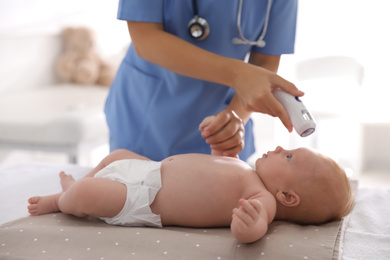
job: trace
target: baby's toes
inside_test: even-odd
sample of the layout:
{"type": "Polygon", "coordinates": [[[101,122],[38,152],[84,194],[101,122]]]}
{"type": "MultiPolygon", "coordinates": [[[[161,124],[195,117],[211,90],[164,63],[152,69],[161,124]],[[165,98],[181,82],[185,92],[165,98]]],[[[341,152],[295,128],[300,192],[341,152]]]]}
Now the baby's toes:
{"type": "Polygon", "coordinates": [[[28,203],[31,204],[37,204],[39,201],[40,197],[32,197],[28,199],[28,203]]]}
{"type": "Polygon", "coordinates": [[[38,209],[37,204],[32,204],[27,206],[28,210],[28,211],[30,215],[37,215],[38,212],[37,207],[38,209]]]}
{"type": "Polygon", "coordinates": [[[67,174],[63,171],[62,170],[59,174],[60,178],[68,177],[67,176],[67,174]]]}
{"type": "Polygon", "coordinates": [[[28,205],[28,211],[30,215],[37,215],[38,213],[38,203],[40,199],[40,197],[32,197],[28,199],[28,203],[31,205],[28,205]]]}

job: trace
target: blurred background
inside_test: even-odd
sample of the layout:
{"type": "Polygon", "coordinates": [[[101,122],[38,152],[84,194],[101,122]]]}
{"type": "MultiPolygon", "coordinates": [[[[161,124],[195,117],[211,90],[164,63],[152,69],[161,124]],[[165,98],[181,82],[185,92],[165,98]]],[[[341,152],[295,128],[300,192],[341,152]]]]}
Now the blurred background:
{"type": "Polygon", "coordinates": [[[296,48],[295,55],[283,55],[279,74],[293,82],[307,94],[301,99],[314,116],[317,122],[316,132],[307,138],[298,137],[296,133],[288,134],[283,128],[281,123],[277,120],[259,115],[255,116],[259,133],[257,143],[258,151],[272,149],[276,145],[292,148],[303,146],[313,147],[337,160],[353,178],[360,179],[361,185],[380,187],[384,186],[388,187],[390,182],[389,172],[390,166],[390,105],[388,101],[390,84],[387,79],[388,68],[390,36],[386,33],[390,19],[386,14],[390,9],[390,3],[385,0],[364,1],[360,0],[299,0],[296,48]],[[262,128],[265,122],[273,124],[273,130],[262,128]]]}
{"type": "MultiPolygon", "coordinates": [[[[279,74],[294,83],[307,94],[301,99],[317,120],[317,128],[315,133],[303,139],[295,133],[288,133],[279,121],[266,115],[254,114],[257,153],[249,160],[252,162],[264,153],[280,145],[287,149],[292,149],[302,146],[313,147],[337,160],[346,170],[351,177],[360,180],[361,185],[373,187],[390,187],[390,105],[388,100],[390,83],[387,78],[389,71],[388,61],[390,57],[389,13],[390,3],[386,0],[299,0],[299,4],[295,54],[282,56],[279,74]]],[[[24,107],[35,96],[29,94],[21,101],[24,93],[44,87],[55,87],[58,83],[53,71],[53,65],[62,47],[60,34],[62,29],[69,26],[88,26],[96,32],[96,48],[102,56],[117,66],[123,56],[130,41],[125,22],[116,20],[117,5],[119,1],[105,0],[96,1],[88,0],[16,0],[10,1],[0,0],[0,115],[0,169],[23,163],[57,163],[61,164],[70,162],[68,150],[49,149],[50,144],[41,145],[44,149],[36,150],[37,143],[22,147],[18,139],[11,144],[5,137],[15,134],[14,127],[24,128],[23,124],[14,120],[16,114],[24,114],[22,109],[10,109],[10,105],[24,107]],[[12,127],[8,129],[2,120],[12,127]]],[[[83,146],[76,145],[77,164],[84,166],[93,166],[108,153],[107,140],[103,138],[93,145],[82,138],[83,146]]],[[[67,119],[93,112],[85,108],[93,105],[81,102],[73,104],[64,104],[67,119]]],[[[98,108],[88,118],[102,117],[104,97],[93,104],[98,108]]],[[[104,96],[108,89],[101,86],[100,95],[104,96]]],[[[40,103],[38,98],[37,104],[29,104],[33,109],[40,103]]],[[[24,134],[30,133],[27,125],[24,134]]],[[[88,99],[99,96],[91,94],[88,99]]],[[[51,113],[50,109],[41,113],[51,113]]]]}

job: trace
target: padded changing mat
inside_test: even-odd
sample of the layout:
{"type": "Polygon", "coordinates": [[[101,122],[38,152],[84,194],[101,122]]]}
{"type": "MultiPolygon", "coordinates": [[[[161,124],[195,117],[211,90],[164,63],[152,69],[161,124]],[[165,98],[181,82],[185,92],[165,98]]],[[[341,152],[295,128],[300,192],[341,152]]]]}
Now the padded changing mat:
{"type": "Polygon", "coordinates": [[[338,221],[318,226],[302,226],[285,222],[274,221],[269,227],[268,233],[260,240],[251,244],[240,244],[233,236],[228,228],[201,229],[176,227],[154,228],[122,227],[109,225],[94,217],[80,218],[60,213],[31,217],[26,217],[6,223],[0,226],[0,259],[105,259],[203,259],[316,259],[337,259],[339,255],[338,237],[344,232],[342,221],[338,221]]]}

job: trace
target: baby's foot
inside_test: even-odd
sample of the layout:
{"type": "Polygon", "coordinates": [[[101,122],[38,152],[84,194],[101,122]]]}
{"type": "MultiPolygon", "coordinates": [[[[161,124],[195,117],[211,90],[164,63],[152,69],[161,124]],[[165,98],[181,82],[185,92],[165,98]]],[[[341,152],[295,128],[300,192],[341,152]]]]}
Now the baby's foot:
{"type": "Polygon", "coordinates": [[[59,175],[60,177],[60,181],[63,191],[66,191],[75,181],[75,180],[72,175],[65,174],[62,170],[59,175]]]}
{"type": "Polygon", "coordinates": [[[32,216],[45,214],[57,212],[59,211],[59,209],[57,205],[57,201],[59,194],[54,194],[54,195],[39,197],[31,197],[28,201],[30,205],[28,207],[28,211],[32,216]]]}

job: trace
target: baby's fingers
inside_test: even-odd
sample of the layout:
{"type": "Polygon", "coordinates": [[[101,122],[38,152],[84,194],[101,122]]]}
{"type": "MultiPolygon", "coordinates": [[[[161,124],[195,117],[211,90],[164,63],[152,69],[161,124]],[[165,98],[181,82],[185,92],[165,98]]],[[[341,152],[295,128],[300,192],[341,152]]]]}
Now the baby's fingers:
{"type": "Polygon", "coordinates": [[[262,209],[263,205],[259,200],[255,199],[249,201],[250,203],[256,211],[258,215],[259,213],[260,215],[260,213],[262,209]]]}
{"type": "Polygon", "coordinates": [[[238,210],[237,208],[233,210],[233,216],[234,214],[241,223],[242,221],[242,225],[249,226],[252,222],[253,221],[251,217],[252,216],[249,216],[247,212],[241,207],[238,210]]]}
{"type": "Polygon", "coordinates": [[[261,205],[260,201],[256,200],[240,200],[240,204],[243,209],[250,217],[252,221],[255,221],[258,217],[261,211],[261,209],[262,205],[261,205]]]}

